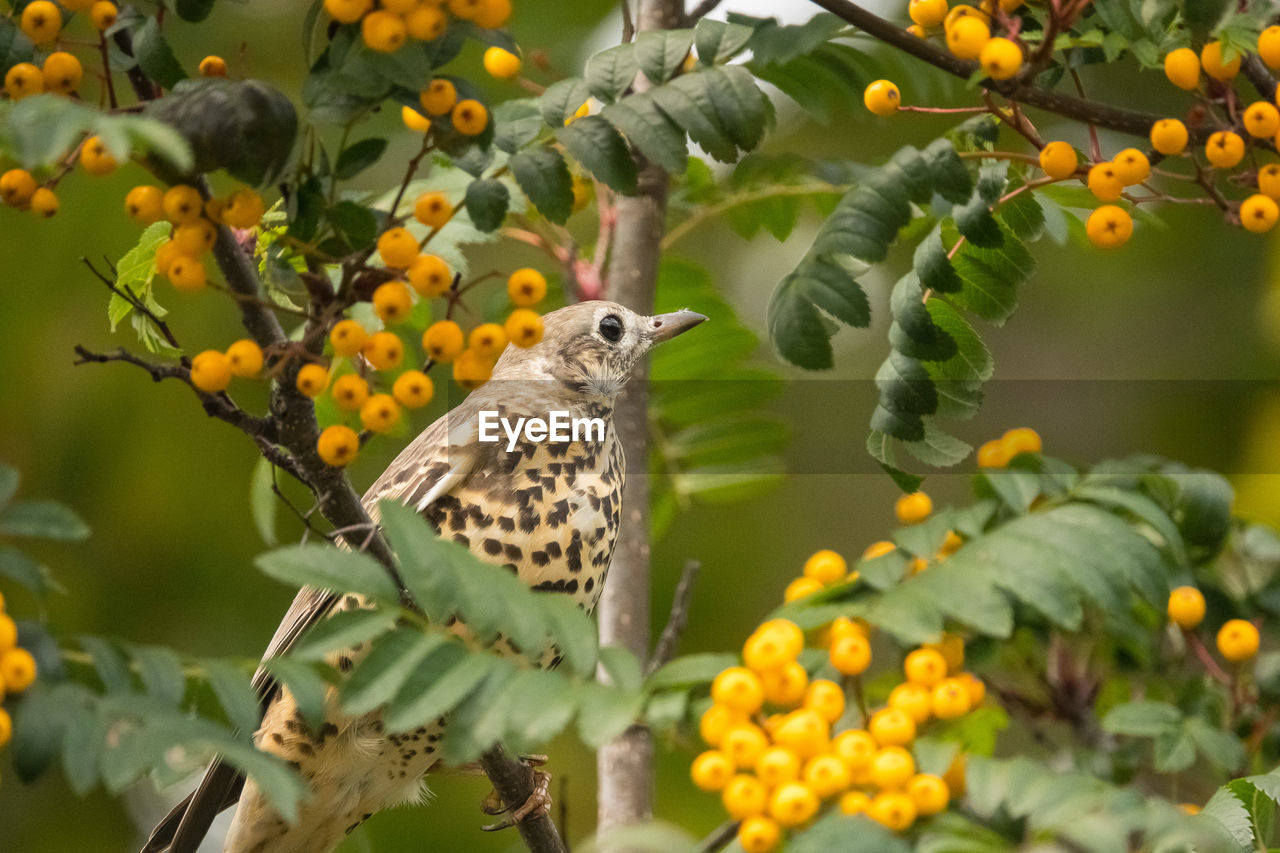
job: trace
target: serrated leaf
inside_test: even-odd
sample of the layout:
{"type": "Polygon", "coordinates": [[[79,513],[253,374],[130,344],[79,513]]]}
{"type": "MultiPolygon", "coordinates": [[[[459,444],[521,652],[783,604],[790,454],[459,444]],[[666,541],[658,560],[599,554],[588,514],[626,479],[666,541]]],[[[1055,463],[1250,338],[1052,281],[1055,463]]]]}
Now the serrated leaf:
{"type": "Polygon", "coordinates": [[[586,677],[594,673],[598,659],[597,634],[594,626],[590,619],[583,611],[561,596],[547,594],[535,596],[535,601],[550,629],[551,635],[568,665],[576,674],[586,677]]]}
{"type": "Polygon", "coordinates": [[[157,18],[149,17],[146,21],[133,35],[133,50],[139,66],[148,77],[166,88],[171,89],[188,77],[160,30],[157,18]]]}
{"type": "Polygon", "coordinates": [[[726,163],[738,160],[738,149],[722,122],[707,84],[707,77],[702,74],[688,74],[680,77],[670,83],[651,89],[650,95],[657,106],[668,118],[687,133],[692,140],[718,161],[726,163]]]}
{"type": "Polygon", "coordinates": [[[388,706],[385,715],[385,724],[389,732],[404,732],[429,723],[452,710],[469,696],[487,676],[497,659],[485,654],[469,654],[455,643],[440,648],[410,674],[388,706]]]}
{"type": "Polygon", "coordinates": [[[47,569],[31,557],[15,548],[8,546],[0,546],[0,577],[4,577],[21,584],[40,596],[46,595],[52,586],[47,569]]]}
{"type": "Polygon", "coordinates": [[[390,701],[401,689],[411,674],[430,655],[446,641],[439,635],[422,633],[409,627],[383,635],[375,642],[368,654],[359,661],[340,687],[341,706],[345,714],[357,715],[369,712],[390,701]]]}
{"type": "Polygon", "coordinates": [[[509,154],[514,154],[537,137],[543,126],[542,116],[537,104],[529,98],[502,102],[493,109],[494,136],[493,145],[509,154]]]}
{"type": "Polygon", "coordinates": [[[832,262],[820,257],[810,257],[778,285],[770,301],[767,316],[770,337],[782,356],[792,363],[808,369],[826,369],[832,366],[831,332],[824,321],[823,311],[850,326],[865,327],[870,323],[870,306],[866,294],[846,271],[832,262]]]}
{"type": "Polygon", "coordinates": [[[913,267],[923,286],[937,293],[954,293],[961,289],[962,283],[948,259],[946,248],[942,245],[939,228],[935,229],[919,243],[913,257],[913,267]]]}
{"type": "Polygon", "coordinates": [[[259,556],[254,562],[265,575],[297,587],[309,585],[319,588],[362,594],[376,601],[393,605],[399,602],[399,592],[385,567],[372,558],[364,554],[321,545],[301,545],[279,549],[259,556]]]}
{"type": "Polygon", "coordinates": [[[633,691],[641,689],[643,675],[640,664],[636,657],[625,648],[618,646],[605,646],[599,650],[599,662],[610,683],[620,689],[633,691]]]}
{"type": "Polygon", "coordinates": [[[699,653],[678,657],[659,668],[646,679],[645,685],[648,690],[654,690],[676,688],[686,689],[693,686],[710,683],[723,669],[738,665],[737,656],[723,653],[699,653]]]}
{"type": "Polygon", "coordinates": [[[645,30],[637,35],[634,43],[635,49],[635,58],[648,80],[655,85],[665,82],[669,78],[681,67],[693,44],[693,32],[687,29],[679,30],[645,30]]]}
{"type": "Polygon", "coordinates": [[[943,432],[930,421],[925,421],[925,438],[916,442],[907,442],[903,445],[909,453],[922,463],[936,467],[951,467],[965,460],[972,453],[972,448],[967,442],[943,432]]]}
{"type": "Polygon", "coordinates": [[[362,644],[367,643],[392,629],[396,623],[395,611],[366,608],[357,608],[337,612],[313,624],[299,639],[290,653],[292,657],[305,662],[318,662],[335,653],[344,652],[362,644]]]}
{"type": "Polygon", "coordinates": [[[105,690],[109,693],[128,692],[132,690],[132,678],[123,655],[109,642],[101,638],[90,636],[81,636],[76,639],[82,648],[92,657],[94,669],[102,683],[105,690]]]}
{"type": "Polygon", "coordinates": [[[468,185],[465,197],[465,206],[472,223],[482,232],[491,232],[500,227],[507,214],[510,201],[509,192],[506,185],[497,179],[481,179],[473,181],[468,185]]]}
{"type": "Polygon", "coordinates": [[[185,689],[185,678],[181,662],[176,653],[170,649],[162,647],[132,647],[132,656],[144,689],[150,695],[162,703],[176,706],[182,699],[185,689]]]}
{"type": "Polygon", "coordinates": [[[615,101],[629,88],[639,69],[635,46],[631,44],[622,44],[608,48],[589,57],[586,63],[584,77],[589,91],[600,100],[609,103],[615,101]]]}
{"type": "Polygon", "coordinates": [[[326,699],[329,687],[310,665],[289,657],[278,657],[263,661],[263,667],[287,688],[296,706],[297,712],[313,735],[320,732],[325,721],[326,699]]]}
{"type": "Polygon", "coordinates": [[[557,82],[548,87],[539,100],[539,107],[544,120],[553,129],[562,127],[590,97],[590,92],[585,81],[580,78],[569,78],[557,82]]]}
{"type": "Polygon", "coordinates": [[[1038,240],[1045,228],[1045,213],[1031,191],[1022,191],[1000,205],[997,214],[999,219],[1019,238],[1026,241],[1038,240]]]}
{"type": "Polygon", "coordinates": [[[988,248],[997,248],[1003,244],[1003,236],[999,224],[989,209],[989,202],[979,192],[975,192],[968,202],[954,209],[953,212],[958,230],[972,245],[988,248]]]}
{"type": "Polygon", "coordinates": [[[722,22],[709,18],[701,18],[694,29],[694,36],[699,62],[706,64],[716,64],[721,63],[734,56],[747,44],[754,32],[751,28],[739,24],[722,22]]]}
{"type": "Polygon", "coordinates": [[[552,148],[537,148],[520,152],[511,157],[508,164],[518,184],[538,210],[552,222],[563,224],[572,213],[574,199],[572,177],[567,165],[559,152],[552,148]]]}
{"type": "Polygon", "coordinates": [[[1254,835],[1251,817],[1243,804],[1233,792],[1226,788],[1219,788],[1201,810],[1199,816],[1205,819],[1212,819],[1220,823],[1243,849],[1250,850],[1254,848],[1254,835]]]}
{"type": "Polygon", "coordinates": [[[1001,325],[1015,310],[1017,299],[1017,289],[1035,273],[1035,263],[1025,246],[1010,232],[1004,232],[1000,248],[984,248],[967,241],[953,258],[953,265],[962,283],[961,291],[950,296],[952,300],[996,325],[1001,325]]]}
{"type": "Polygon", "coordinates": [[[688,153],[683,130],[677,127],[658,106],[650,93],[645,92],[630,96],[604,108],[599,115],[617,127],[644,156],[661,166],[666,171],[673,174],[682,174],[687,164],[688,153]]]}
{"type": "Polygon", "coordinates": [[[635,194],[637,182],[636,163],[626,143],[613,125],[599,116],[584,116],[555,131],[555,135],[575,159],[590,171],[595,177],[615,191],[627,195],[635,194]]]}
{"type": "Polygon", "coordinates": [[[359,141],[342,150],[334,167],[334,177],[339,179],[346,180],[354,177],[378,161],[386,150],[388,143],[386,139],[378,138],[368,138],[359,141]]]}
{"type": "Polygon", "coordinates": [[[242,733],[249,734],[257,730],[261,712],[257,696],[251,685],[249,676],[225,661],[211,660],[204,663],[205,674],[211,688],[232,726],[242,733]]]}

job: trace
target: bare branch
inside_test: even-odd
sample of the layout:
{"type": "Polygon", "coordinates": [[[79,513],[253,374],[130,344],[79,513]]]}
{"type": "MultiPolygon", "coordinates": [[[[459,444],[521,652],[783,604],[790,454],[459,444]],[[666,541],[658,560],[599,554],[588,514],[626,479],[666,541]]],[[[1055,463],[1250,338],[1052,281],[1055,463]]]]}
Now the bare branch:
{"type": "Polygon", "coordinates": [[[686,561],[680,578],[674,591],[671,608],[667,622],[660,635],[647,668],[648,674],[653,672],[673,658],[688,621],[689,610],[694,589],[701,566],[699,561],[690,559],[686,561]]]}
{"type": "Polygon", "coordinates": [[[725,822],[705,838],[698,846],[699,853],[715,853],[730,844],[736,836],[740,822],[732,819],[725,822]]]}
{"type": "Polygon", "coordinates": [[[696,7],[688,12],[685,16],[686,26],[691,26],[710,13],[718,6],[721,0],[702,0],[696,7]]]}

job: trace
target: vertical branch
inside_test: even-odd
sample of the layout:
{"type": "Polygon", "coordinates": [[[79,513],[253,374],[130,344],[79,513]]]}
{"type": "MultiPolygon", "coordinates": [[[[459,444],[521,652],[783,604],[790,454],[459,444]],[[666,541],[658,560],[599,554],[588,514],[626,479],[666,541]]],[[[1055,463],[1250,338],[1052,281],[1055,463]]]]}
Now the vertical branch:
{"type": "MultiPolygon", "coordinates": [[[[624,485],[621,529],[598,610],[600,644],[626,647],[644,664],[648,656],[650,640],[650,552],[648,532],[649,493],[647,447],[648,370],[639,368],[618,400],[614,422],[626,454],[629,473],[624,485]]],[[[652,313],[667,195],[668,175],[656,165],[642,161],[637,195],[617,198],[615,227],[605,289],[606,297],[644,314],[652,313]]],[[[601,832],[651,817],[653,805],[653,742],[650,730],[637,724],[598,752],[598,825],[601,832]]],[[[684,13],[682,0],[641,0],[636,5],[635,28],[639,31],[678,28],[684,13]]],[[[636,89],[647,88],[647,82],[639,78],[636,89]]]]}

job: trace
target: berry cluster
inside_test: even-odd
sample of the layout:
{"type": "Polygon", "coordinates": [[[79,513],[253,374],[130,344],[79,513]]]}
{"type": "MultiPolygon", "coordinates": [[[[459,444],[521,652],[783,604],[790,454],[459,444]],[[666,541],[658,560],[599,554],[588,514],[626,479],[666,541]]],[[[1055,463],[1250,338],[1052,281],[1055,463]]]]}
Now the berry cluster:
{"type": "MultiPolygon", "coordinates": [[[[37,672],[36,661],[29,651],[18,646],[18,632],[15,622],[4,610],[4,598],[0,595],[0,703],[7,694],[16,694],[25,690],[34,682],[37,672]]],[[[12,734],[12,720],[9,712],[0,706],[0,748],[9,742],[12,734]]]]}
{"type": "Polygon", "coordinates": [[[363,42],[372,50],[389,53],[397,51],[410,40],[429,42],[441,38],[449,28],[450,17],[471,22],[485,30],[503,27],[512,14],[511,0],[402,0],[324,0],[324,8],[333,19],[345,24],[359,23],[363,42]]]}
{"type": "MultiPolygon", "coordinates": [[[[1237,618],[1226,621],[1220,628],[1216,636],[1216,646],[1223,658],[1232,664],[1240,664],[1256,656],[1260,645],[1260,632],[1253,622],[1237,618]]],[[[1206,602],[1200,590],[1192,586],[1179,586],[1171,592],[1167,606],[1167,614],[1171,623],[1188,633],[1194,632],[1203,621],[1206,613],[1206,602]]]]}
{"type": "MultiPolygon", "coordinates": [[[[944,634],[939,641],[909,651],[901,667],[905,678],[889,691],[882,707],[872,710],[863,704],[862,676],[872,663],[870,627],[863,621],[840,617],[812,635],[811,644],[827,653],[812,674],[798,659],[807,646],[805,633],[788,619],[773,619],[759,626],[742,647],[743,665],[724,669],[711,684],[712,705],[700,717],[700,736],[710,748],[694,759],[690,775],[700,789],[719,792],[727,813],[739,821],[738,841],[748,853],[768,853],[780,844],[784,830],[809,823],[829,800],[845,815],[862,814],[890,829],[904,831],[920,817],[936,814],[964,790],[964,757],[959,754],[943,776],[919,772],[910,745],[931,721],[955,720],[976,708],[986,699],[984,682],[964,670],[964,640],[956,634],[944,634]]],[[[788,586],[784,597],[790,602],[832,585],[857,581],[841,554],[823,549],[806,560],[802,574],[788,586]]],[[[921,491],[898,499],[894,514],[904,525],[922,522],[932,511],[932,501],[921,491]]],[[[894,544],[885,540],[868,547],[863,559],[875,559],[896,550],[894,544]]],[[[963,540],[952,532],[935,559],[941,561],[963,545],[963,540]]],[[[926,569],[929,561],[917,560],[913,571],[926,569]]]]}

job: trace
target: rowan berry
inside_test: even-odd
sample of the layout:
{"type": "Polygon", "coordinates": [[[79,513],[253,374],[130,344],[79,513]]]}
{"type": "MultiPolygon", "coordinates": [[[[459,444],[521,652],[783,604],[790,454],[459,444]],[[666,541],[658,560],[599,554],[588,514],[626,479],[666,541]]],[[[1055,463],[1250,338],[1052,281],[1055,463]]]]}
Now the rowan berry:
{"type": "Polygon", "coordinates": [[[917,725],[924,723],[928,720],[932,712],[931,691],[925,686],[909,682],[905,682],[896,686],[890,693],[888,700],[889,707],[899,709],[908,714],[917,725]]]}
{"type": "Polygon", "coordinates": [[[368,342],[368,333],[356,320],[346,319],[335,323],[329,334],[329,339],[336,354],[345,357],[352,357],[361,351],[368,342]]]}
{"type": "Polygon", "coordinates": [[[798,779],[801,771],[801,762],[799,756],[791,749],[781,746],[771,746],[762,752],[755,765],[756,775],[770,788],[798,779]]]}
{"type": "Polygon", "coordinates": [[[61,31],[63,23],[62,14],[57,5],[49,0],[33,0],[23,8],[20,20],[20,28],[37,46],[55,41],[61,31]]]}
{"type": "Polygon", "coordinates": [[[450,362],[457,358],[464,350],[464,338],[462,330],[456,322],[449,320],[442,320],[434,323],[423,332],[422,345],[429,358],[437,362],[446,363],[450,362]]]}
{"type": "Polygon", "coordinates": [[[820,799],[827,799],[847,789],[851,783],[850,771],[843,761],[833,754],[821,754],[812,758],[804,765],[802,776],[804,783],[811,788],[820,799]]]}
{"type": "Polygon", "coordinates": [[[870,764],[870,774],[873,784],[882,789],[898,788],[905,784],[915,773],[915,762],[910,752],[903,747],[894,745],[881,748],[872,758],[870,764]]]}
{"type": "Polygon", "coordinates": [[[381,8],[401,16],[406,15],[418,6],[422,0],[380,0],[381,8]]]}
{"type": "Polygon", "coordinates": [[[831,751],[847,764],[851,771],[859,771],[869,767],[871,760],[877,752],[879,748],[875,740],[869,732],[859,729],[852,729],[841,733],[834,738],[831,743],[831,751]]]}
{"type": "Polygon", "coordinates": [[[232,374],[239,377],[250,378],[258,375],[263,368],[264,360],[264,354],[258,344],[249,339],[241,339],[232,344],[226,352],[232,374]]]}
{"type": "Polygon", "coordinates": [[[511,16],[512,6],[510,0],[479,0],[479,8],[473,12],[472,19],[477,26],[486,29],[495,29],[503,26],[511,16]]]}
{"type": "Polygon", "coordinates": [[[907,782],[905,791],[915,806],[918,815],[925,816],[939,813],[947,807],[950,797],[950,793],[946,784],[942,778],[933,774],[917,774],[907,782]]]}
{"type": "Polygon", "coordinates": [[[1264,101],[1258,101],[1248,106],[1243,115],[1243,124],[1247,132],[1254,137],[1261,138],[1273,137],[1280,128],[1280,111],[1271,103],[1264,101]]]}
{"type": "Polygon", "coordinates": [[[227,63],[222,57],[215,55],[209,55],[202,59],[198,66],[198,72],[201,77],[210,78],[225,78],[228,72],[227,63]]]}
{"type": "Polygon", "coordinates": [[[403,281],[388,281],[378,286],[372,296],[372,303],[377,316],[385,323],[390,325],[402,322],[408,319],[412,310],[412,298],[409,288],[403,281]]]}
{"type": "Polygon", "coordinates": [[[482,0],[446,0],[450,13],[459,18],[466,20],[471,20],[479,13],[483,5],[482,0]]]}
{"type": "Polygon", "coordinates": [[[328,382],[328,368],[318,364],[306,364],[299,369],[296,380],[296,387],[305,396],[313,398],[317,397],[326,389],[328,382]]]}
{"type": "Polygon", "coordinates": [[[907,32],[916,37],[922,39],[927,39],[928,35],[927,30],[923,27],[917,24],[913,24],[906,28],[907,32]]]}
{"type": "MultiPolygon", "coordinates": [[[[767,623],[756,630],[744,643],[743,652],[744,663],[751,669],[757,672],[772,671],[794,661],[796,656],[803,647],[803,635],[800,636],[799,648],[797,648],[790,630],[771,626],[767,623]]],[[[785,620],[772,620],[776,622],[784,622],[799,632],[798,628],[785,620]]]]}
{"type": "Polygon", "coordinates": [[[1280,164],[1268,164],[1260,169],[1257,176],[1258,188],[1262,193],[1275,199],[1280,199],[1280,164]]]}
{"type": "Polygon", "coordinates": [[[917,815],[916,807],[910,796],[900,791],[892,790],[880,792],[873,798],[866,811],[867,816],[884,827],[896,831],[903,831],[909,828],[915,820],[917,815]]]}
{"type": "Polygon", "coordinates": [[[1160,153],[1170,156],[1179,155],[1184,151],[1189,140],[1189,136],[1186,126],[1180,121],[1176,119],[1161,119],[1153,124],[1150,134],[1150,140],[1154,149],[1160,153]]]}
{"type": "Polygon", "coordinates": [[[157,247],[155,258],[155,264],[157,273],[163,276],[167,276],[174,260],[181,256],[181,254],[175,242],[171,239],[157,247]]]}
{"type": "Polygon", "coordinates": [[[829,651],[829,659],[833,667],[843,675],[859,675],[870,666],[872,654],[870,644],[866,637],[854,635],[841,637],[832,641],[829,651]]]}
{"type": "Polygon", "coordinates": [[[437,78],[432,80],[427,89],[420,93],[420,102],[429,115],[436,116],[448,114],[457,102],[457,93],[455,85],[449,80],[442,78],[437,78]]]}
{"type": "Polygon", "coordinates": [[[203,289],[207,282],[207,276],[203,262],[199,259],[183,253],[178,246],[176,252],[168,267],[167,276],[174,287],[180,291],[190,293],[198,292],[203,289]]]}
{"type": "Polygon", "coordinates": [[[1206,608],[1204,596],[1197,588],[1190,586],[1181,586],[1174,589],[1170,594],[1167,605],[1167,614],[1171,622],[1184,629],[1190,630],[1198,626],[1203,620],[1206,608]]]}
{"type": "Polygon", "coordinates": [[[45,91],[60,94],[68,94],[75,91],[81,83],[83,76],[83,68],[77,57],[70,53],[62,51],[57,51],[49,54],[44,61],[42,68],[43,87],[45,91]]]}
{"type": "Polygon", "coordinates": [[[970,672],[963,672],[954,677],[963,684],[968,694],[970,709],[976,708],[981,705],[985,698],[986,692],[985,683],[979,678],[970,672]]]}
{"type": "Polygon", "coordinates": [[[768,803],[768,790],[760,780],[753,776],[745,774],[739,774],[730,779],[723,789],[721,797],[725,810],[732,818],[740,820],[763,813],[768,803]]]}
{"type": "Polygon", "coordinates": [[[724,733],[718,748],[732,760],[737,767],[747,768],[754,767],[763,753],[769,747],[769,741],[763,730],[748,721],[731,727],[724,733]]]}
{"type": "Polygon", "coordinates": [[[829,726],[825,719],[815,711],[805,708],[787,714],[772,733],[774,743],[791,748],[800,758],[805,759],[825,751],[829,743],[829,726]]]}
{"type": "Polygon", "coordinates": [[[515,54],[500,47],[494,46],[487,48],[483,56],[483,66],[486,72],[495,78],[504,79],[513,79],[519,75],[521,67],[521,58],[515,54]]]}
{"type": "Polygon", "coordinates": [[[1040,150],[1039,159],[1042,170],[1051,178],[1055,180],[1062,180],[1074,174],[1078,166],[1078,157],[1071,145],[1064,141],[1051,141],[1040,150]]]}
{"type": "Polygon", "coordinates": [[[1086,222],[1086,234],[1094,246],[1101,248],[1116,248],[1126,243],[1132,234],[1133,224],[1130,215],[1121,207],[1114,205],[1102,205],[1091,213],[1086,222]]]}
{"type": "Polygon", "coordinates": [[[747,714],[755,713],[763,703],[763,688],[757,675],[747,668],[734,666],[726,669],[717,675],[712,683],[711,694],[713,701],[747,714]]]}
{"type": "Polygon", "coordinates": [[[407,129],[424,134],[430,131],[431,127],[431,121],[418,110],[408,106],[402,106],[401,111],[401,117],[403,123],[407,129]]]}
{"type": "Polygon", "coordinates": [[[222,220],[230,227],[241,229],[256,227],[265,213],[265,205],[260,196],[253,189],[243,188],[233,193],[228,199],[222,213],[222,220]]]}
{"type": "Polygon", "coordinates": [[[910,0],[908,8],[908,15],[914,23],[925,28],[933,27],[942,23],[948,12],[948,0],[910,0]]]}
{"type": "Polygon", "coordinates": [[[854,790],[844,793],[838,801],[838,808],[842,815],[853,816],[865,813],[871,802],[870,796],[866,792],[854,790]]]}
{"type": "Polygon", "coordinates": [[[1144,153],[1136,148],[1127,148],[1118,153],[1112,161],[1117,175],[1125,186],[1140,184],[1150,176],[1150,162],[1144,153]]]}
{"type": "Polygon", "coordinates": [[[916,737],[916,726],[912,718],[904,711],[898,708],[884,708],[873,713],[868,723],[867,729],[880,746],[900,746],[911,742],[916,737]]]}
{"type": "Polygon", "coordinates": [[[16,207],[24,207],[28,205],[38,186],[33,176],[24,169],[17,168],[6,171],[0,176],[0,197],[6,204],[16,207]]]}
{"type": "Polygon", "coordinates": [[[372,0],[324,0],[324,8],[329,15],[338,22],[348,24],[356,22],[372,9],[373,5],[372,0]]]}
{"type": "Polygon", "coordinates": [[[745,714],[723,705],[713,704],[700,716],[699,727],[700,735],[706,744],[712,747],[718,747],[722,741],[724,734],[732,727],[747,721],[745,714]]]}
{"type": "Polygon", "coordinates": [[[360,352],[374,369],[379,371],[392,369],[400,365],[403,359],[404,351],[403,343],[398,336],[391,332],[383,331],[372,334],[360,352]]]}
{"type": "Polygon", "coordinates": [[[399,421],[401,413],[400,406],[390,394],[381,393],[370,396],[360,409],[360,418],[364,428],[373,432],[382,433],[390,431],[399,421]]]}
{"type": "Polygon", "coordinates": [[[971,701],[968,687],[962,680],[955,678],[946,678],[933,687],[932,700],[932,709],[934,716],[941,720],[952,719],[968,713],[971,708],[971,701]]]}
{"type": "Polygon", "coordinates": [[[880,79],[869,84],[864,91],[864,104],[869,111],[881,116],[888,116],[897,112],[900,106],[901,97],[898,87],[891,81],[884,79],[880,79]]]}
{"type": "Polygon", "coordinates": [[[746,853],[770,853],[779,845],[781,838],[781,830],[777,821],[763,815],[753,815],[744,819],[739,826],[737,833],[737,838],[740,845],[746,853]]]}
{"type": "Polygon", "coordinates": [[[803,666],[793,659],[779,667],[761,672],[760,677],[764,692],[764,698],[769,704],[788,707],[796,705],[802,701],[808,686],[809,680],[807,672],[803,666]]]}
{"type": "Polygon", "coordinates": [[[466,99],[458,102],[452,109],[451,118],[454,128],[460,133],[467,136],[476,136],[482,133],[488,125],[488,112],[485,106],[475,99],[466,99]]]}
{"type": "Polygon", "coordinates": [[[443,35],[447,29],[448,23],[447,16],[440,8],[424,3],[413,10],[405,18],[406,28],[409,36],[420,41],[433,41],[443,35]]]}
{"type": "Polygon", "coordinates": [[[815,711],[830,723],[835,723],[843,716],[846,703],[844,690],[841,686],[832,681],[824,679],[817,679],[810,682],[803,699],[803,707],[815,711]]]}
{"type": "Polygon", "coordinates": [[[823,586],[820,582],[812,578],[801,576],[791,581],[784,590],[784,602],[790,602],[795,601],[822,590],[823,586]]]}
{"type": "Polygon", "coordinates": [[[508,276],[507,287],[508,297],[513,304],[519,307],[531,307],[546,297],[547,283],[545,278],[538,270],[526,267],[516,270],[508,276]]]}
{"type": "Polygon", "coordinates": [[[0,707],[0,747],[2,747],[10,741],[12,736],[12,719],[8,712],[0,707]]]}
{"type": "Polygon", "coordinates": [[[956,552],[964,543],[964,539],[953,530],[949,530],[938,553],[939,559],[944,558],[956,552]]]}
{"type": "Polygon", "coordinates": [[[382,233],[377,240],[377,249],[387,267],[402,269],[407,269],[419,254],[418,242],[405,227],[394,227],[382,233]]]}
{"type": "Polygon", "coordinates": [[[355,431],[344,425],[331,425],[324,429],[320,435],[317,444],[317,450],[323,462],[333,467],[342,467],[350,463],[355,457],[359,449],[359,438],[355,431]]]}
{"type": "Polygon", "coordinates": [[[923,648],[939,652],[945,660],[948,674],[954,674],[963,668],[964,662],[964,639],[955,633],[944,632],[937,643],[925,643],[923,648]]]}
{"type": "Polygon", "coordinates": [[[125,196],[125,210],[128,216],[143,225],[148,225],[160,220],[164,214],[163,206],[164,192],[157,187],[150,185],[142,185],[132,188],[125,196]]]}
{"type": "Polygon", "coordinates": [[[40,94],[44,88],[43,76],[39,68],[32,63],[22,62],[13,65],[5,74],[5,91],[11,100],[18,101],[28,96],[40,94]]]}
{"type": "Polygon", "coordinates": [[[482,356],[491,359],[496,359],[507,346],[507,337],[503,326],[496,323],[484,323],[473,328],[468,337],[468,346],[482,356]]]}
{"type": "Polygon", "coordinates": [[[37,672],[36,660],[28,650],[15,647],[4,652],[0,659],[0,680],[3,684],[6,691],[13,693],[23,692],[34,682],[37,672]]]}
{"type": "Polygon", "coordinates": [[[105,143],[99,136],[92,136],[85,140],[81,148],[79,158],[81,164],[88,173],[97,176],[106,175],[114,171],[119,165],[115,157],[109,152],[105,143]]]}
{"type": "Polygon", "coordinates": [[[177,227],[173,233],[173,240],[183,254],[195,257],[213,248],[216,237],[216,229],[212,223],[201,218],[192,220],[177,227]]]}
{"type": "Polygon", "coordinates": [[[783,827],[793,827],[805,823],[815,815],[820,805],[819,798],[813,790],[801,782],[787,782],[775,789],[769,801],[769,815],[783,827]]]}
{"type": "Polygon", "coordinates": [[[841,616],[833,620],[827,628],[827,638],[828,642],[823,645],[829,646],[836,641],[846,636],[858,636],[869,640],[870,633],[869,626],[863,620],[856,620],[841,616]]]}
{"type": "Polygon", "coordinates": [[[172,187],[165,192],[162,199],[162,207],[166,218],[177,226],[200,218],[203,211],[203,200],[199,191],[194,187],[180,184],[172,187]]]}
{"type": "Polygon", "coordinates": [[[205,200],[203,211],[206,219],[215,224],[226,224],[224,216],[227,206],[227,200],[215,197],[211,197],[205,200]]]}
{"type": "Polygon", "coordinates": [[[1280,68],[1280,26],[1274,25],[1268,27],[1261,32],[1257,42],[1257,52],[1260,58],[1272,69],[1280,68]]]}
{"type": "Polygon", "coordinates": [[[1225,50],[1221,41],[1213,41],[1206,44],[1200,52],[1200,62],[1205,73],[1217,80],[1222,81],[1230,80],[1238,74],[1241,64],[1241,56],[1237,51],[1230,61],[1224,61],[1225,50]]]}
{"type": "Polygon", "coordinates": [[[1090,168],[1087,179],[1088,187],[1095,197],[1102,201],[1113,201],[1119,199],[1123,193],[1124,184],[1115,165],[1110,162],[1097,163],[1090,168]]]}
{"type": "Polygon", "coordinates": [[[1239,211],[1241,222],[1244,228],[1255,233],[1262,233],[1270,230],[1275,224],[1280,215],[1280,208],[1275,200],[1265,194],[1257,193],[1242,201],[1239,211]]]}
{"type": "Polygon", "coordinates": [[[406,23],[401,17],[387,10],[379,9],[368,14],[361,20],[361,35],[366,46],[375,51],[385,53],[394,53],[403,46],[408,36],[406,23]]]}
{"type": "Polygon", "coordinates": [[[716,750],[709,750],[698,755],[692,763],[690,773],[692,780],[697,787],[705,791],[717,791],[723,789],[734,775],[734,763],[723,753],[716,750]]]}
{"type": "Polygon", "coordinates": [[[15,647],[17,643],[18,635],[17,627],[15,622],[8,614],[0,613],[0,654],[15,647]]]}
{"type": "Polygon", "coordinates": [[[118,14],[118,10],[115,4],[109,0],[97,0],[90,8],[90,18],[95,28],[101,32],[106,30],[115,24],[118,14]]]}
{"type": "Polygon", "coordinates": [[[433,384],[429,376],[421,371],[412,369],[404,372],[393,382],[392,393],[396,401],[407,408],[419,408],[428,404],[432,398],[434,391],[433,384]]]}
{"type": "Polygon", "coordinates": [[[427,192],[418,196],[414,208],[414,214],[417,221],[433,229],[439,229],[449,222],[453,215],[453,208],[444,192],[427,192]]]}
{"type": "Polygon", "coordinates": [[[978,466],[985,468],[1001,468],[1007,466],[1010,459],[1007,449],[1001,440],[993,439],[980,446],[976,455],[978,466]]]}
{"type": "Polygon", "coordinates": [[[198,354],[192,361],[190,372],[192,384],[198,389],[207,393],[214,393],[222,391],[229,385],[232,375],[230,361],[224,353],[216,350],[207,350],[198,354]]]}
{"type": "Polygon", "coordinates": [[[1023,65],[1023,52],[1017,43],[1009,39],[998,37],[989,39],[983,46],[979,55],[979,63],[990,78],[997,80],[1004,80],[1015,76],[1023,65]]]}
{"type": "Polygon", "coordinates": [[[362,377],[355,374],[347,374],[337,378],[333,383],[332,396],[336,405],[344,411],[354,411],[360,409],[368,399],[370,395],[369,383],[362,377]]]}
{"type": "Polygon", "coordinates": [[[406,272],[406,276],[415,290],[423,297],[430,298],[442,295],[451,287],[454,276],[447,263],[438,256],[430,254],[421,254],[412,261],[406,272]]]}
{"type": "Polygon", "coordinates": [[[957,19],[946,28],[946,41],[948,48],[957,58],[970,60],[977,59],[990,39],[989,25],[975,15],[966,15],[957,19]]]}
{"type": "Polygon", "coordinates": [[[898,521],[904,524],[914,524],[924,520],[933,510],[932,502],[928,495],[920,490],[913,493],[901,495],[895,502],[895,514],[898,521]]]}
{"type": "Polygon", "coordinates": [[[1232,619],[1225,623],[1218,632],[1216,639],[1217,648],[1224,658],[1232,662],[1240,662],[1253,657],[1259,649],[1260,639],[1258,630],[1252,623],[1242,619],[1232,619]]]}
{"type": "Polygon", "coordinates": [[[985,0],[982,9],[966,4],[957,4],[948,11],[943,22],[944,28],[948,29],[961,18],[968,17],[973,17],[982,22],[989,25],[990,21],[990,15],[986,10],[986,4],[985,0]]]}
{"type": "Polygon", "coordinates": [[[517,347],[526,348],[532,347],[541,341],[544,333],[544,324],[542,318],[534,310],[521,308],[512,311],[506,320],[503,327],[505,333],[512,344],[517,347]]]}

